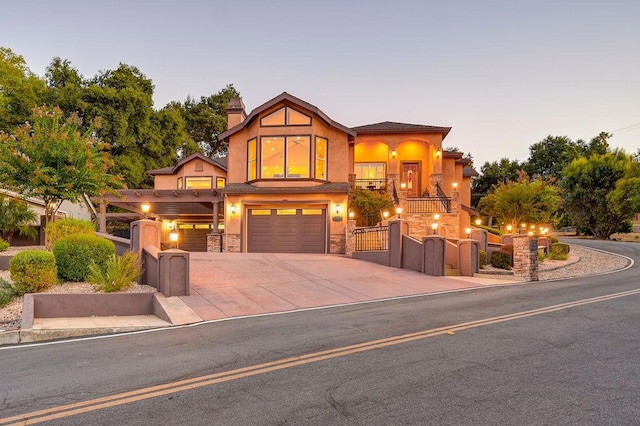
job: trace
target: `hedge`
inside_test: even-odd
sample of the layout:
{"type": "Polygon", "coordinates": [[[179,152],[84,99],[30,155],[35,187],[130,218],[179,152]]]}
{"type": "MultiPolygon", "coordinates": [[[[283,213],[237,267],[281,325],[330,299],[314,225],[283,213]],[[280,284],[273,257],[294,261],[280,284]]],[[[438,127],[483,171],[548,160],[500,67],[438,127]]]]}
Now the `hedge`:
{"type": "Polygon", "coordinates": [[[99,267],[104,269],[111,255],[116,253],[114,243],[104,238],[94,235],[82,234],[74,234],[62,238],[53,245],[53,252],[57,265],[59,278],[66,281],[84,281],[87,277],[89,273],[89,266],[92,261],[99,267]]]}
{"type": "Polygon", "coordinates": [[[57,276],[56,261],[52,253],[44,250],[27,250],[19,253],[10,260],[9,267],[11,278],[14,283],[14,289],[16,294],[32,293],[44,290],[52,286],[57,283],[57,276]]]}

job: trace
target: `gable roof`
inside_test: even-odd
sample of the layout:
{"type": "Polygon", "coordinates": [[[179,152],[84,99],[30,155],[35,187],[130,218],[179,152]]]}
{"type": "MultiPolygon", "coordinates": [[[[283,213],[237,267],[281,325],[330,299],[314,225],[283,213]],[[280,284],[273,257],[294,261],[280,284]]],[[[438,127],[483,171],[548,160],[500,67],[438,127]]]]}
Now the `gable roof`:
{"type": "Polygon", "coordinates": [[[210,164],[218,167],[227,172],[227,157],[211,158],[207,157],[199,153],[195,153],[179,161],[176,165],[148,171],[148,174],[153,176],[158,175],[171,175],[175,174],[187,163],[195,159],[199,159],[204,161],[210,164]]]}
{"type": "Polygon", "coordinates": [[[351,128],[359,134],[393,133],[441,133],[444,139],[450,131],[452,127],[445,127],[413,124],[387,121],[383,122],[359,126],[351,128]]]}
{"type": "Polygon", "coordinates": [[[285,92],[254,109],[251,112],[243,122],[220,134],[218,139],[228,141],[228,138],[242,129],[250,125],[259,115],[259,114],[280,103],[286,101],[312,112],[323,120],[327,124],[331,127],[337,128],[347,134],[350,141],[355,139],[356,132],[345,126],[332,120],[323,112],[317,107],[296,97],[285,92]]]}

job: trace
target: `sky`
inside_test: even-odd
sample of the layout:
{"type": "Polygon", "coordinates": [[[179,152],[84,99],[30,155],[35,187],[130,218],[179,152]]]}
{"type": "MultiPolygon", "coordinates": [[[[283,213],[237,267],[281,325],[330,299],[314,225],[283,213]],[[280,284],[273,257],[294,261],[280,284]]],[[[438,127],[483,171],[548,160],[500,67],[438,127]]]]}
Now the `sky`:
{"type": "Polygon", "coordinates": [[[609,144],[635,153],[640,146],[640,2],[625,0],[451,1],[364,1],[343,0],[305,1],[131,0],[0,0],[0,44],[23,56],[31,70],[42,77],[54,56],[66,59],[86,78],[124,63],[138,67],[155,84],[154,105],[159,109],[171,101],[214,94],[230,83],[240,92],[248,112],[285,91],[320,108],[333,120],[350,127],[386,121],[453,127],[442,146],[456,147],[474,157],[476,166],[505,157],[525,161],[529,155],[529,147],[549,135],[589,140],[603,130],[614,134],[609,144]]]}

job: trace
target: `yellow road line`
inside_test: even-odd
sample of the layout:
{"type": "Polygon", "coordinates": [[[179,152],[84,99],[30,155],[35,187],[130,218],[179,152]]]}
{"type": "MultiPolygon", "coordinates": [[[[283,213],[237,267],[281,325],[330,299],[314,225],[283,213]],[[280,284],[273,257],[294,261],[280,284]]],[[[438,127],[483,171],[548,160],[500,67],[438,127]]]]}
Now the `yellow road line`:
{"type": "Polygon", "coordinates": [[[26,425],[38,423],[125,404],[174,393],[280,370],[297,366],[386,347],[473,328],[495,324],[548,313],[571,308],[633,295],[640,293],[640,289],[570,302],[537,309],[479,320],[391,337],[283,359],[232,370],[140,389],[37,411],[0,419],[0,425],[18,422],[26,425]]]}

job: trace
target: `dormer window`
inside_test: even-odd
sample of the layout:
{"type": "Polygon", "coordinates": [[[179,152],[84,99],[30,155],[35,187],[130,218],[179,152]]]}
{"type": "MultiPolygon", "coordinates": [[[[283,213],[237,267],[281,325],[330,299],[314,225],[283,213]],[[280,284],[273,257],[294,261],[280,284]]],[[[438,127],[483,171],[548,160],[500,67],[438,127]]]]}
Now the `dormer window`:
{"type": "Polygon", "coordinates": [[[283,107],[261,119],[261,127],[280,126],[307,126],[311,125],[311,117],[296,110],[289,107],[283,107]]]}

